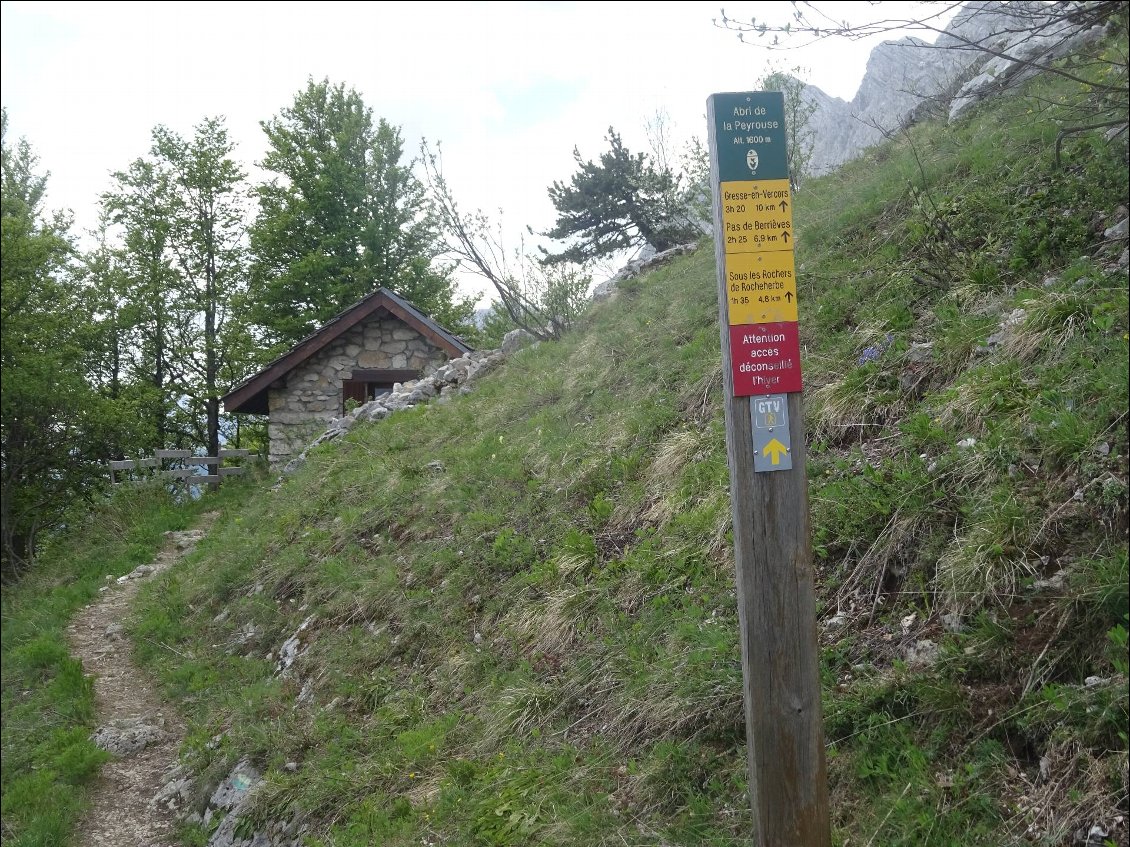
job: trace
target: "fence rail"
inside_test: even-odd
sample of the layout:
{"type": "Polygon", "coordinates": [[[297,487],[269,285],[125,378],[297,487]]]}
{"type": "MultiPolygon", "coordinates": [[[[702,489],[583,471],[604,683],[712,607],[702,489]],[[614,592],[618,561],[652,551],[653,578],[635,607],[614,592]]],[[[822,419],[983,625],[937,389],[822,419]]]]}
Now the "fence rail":
{"type": "Polygon", "coordinates": [[[118,485],[128,482],[136,483],[157,475],[188,482],[219,484],[223,478],[245,473],[245,466],[222,466],[225,459],[248,458],[252,452],[247,449],[221,449],[218,456],[196,456],[189,450],[162,449],[154,451],[154,457],[108,461],[111,485],[118,485]],[[197,472],[200,467],[206,468],[206,473],[197,472]]]}

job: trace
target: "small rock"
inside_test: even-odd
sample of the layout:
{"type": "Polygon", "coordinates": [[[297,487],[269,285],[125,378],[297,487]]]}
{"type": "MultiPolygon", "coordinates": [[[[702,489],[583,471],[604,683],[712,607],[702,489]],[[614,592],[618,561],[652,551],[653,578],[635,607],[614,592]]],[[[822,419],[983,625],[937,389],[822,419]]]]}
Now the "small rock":
{"type": "Polygon", "coordinates": [[[594,303],[602,302],[614,298],[618,293],[618,286],[619,280],[612,278],[601,283],[594,287],[591,298],[594,303]]]}
{"type": "Polygon", "coordinates": [[[124,631],[124,626],[120,623],[112,623],[106,628],[105,633],[107,637],[116,639],[121,637],[121,636],[124,631]]]}
{"type": "Polygon", "coordinates": [[[301,644],[300,636],[317,617],[312,615],[305,619],[292,636],[285,641],[278,651],[279,657],[276,666],[276,672],[280,674],[287,672],[299,655],[301,644]]]}
{"type": "Polygon", "coordinates": [[[825,621],[825,626],[830,629],[837,629],[846,625],[848,621],[848,617],[845,612],[839,611],[832,617],[825,621]]]}
{"type": "Polygon", "coordinates": [[[519,328],[506,333],[503,340],[501,348],[502,352],[508,355],[516,352],[524,348],[532,346],[538,343],[537,338],[527,331],[519,328]]]}
{"type": "Polygon", "coordinates": [[[959,449],[969,449],[975,446],[977,442],[974,437],[967,437],[957,442],[956,445],[959,449]]]}
{"type": "Polygon", "coordinates": [[[1060,569],[1049,578],[1037,580],[1033,584],[1033,588],[1037,590],[1053,590],[1058,591],[1064,588],[1066,578],[1068,574],[1066,570],[1060,569]]]}
{"type": "Polygon", "coordinates": [[[948,631],[954,633],[962,633],[966,628],[961,614],[956,612],[942,614],[942,623],[944,628],[948,631]]]}
{"type": "Polygon", "coordinates": [[[1123,218],[1122,220],[1104,231],[1104,237],[1109,240],[1115,239],[1126,238],[1130,232],[1130,218],[1123,218]]]}
{"type": "Polygon", "coordinates": [[[152,724],[147,717],[136,717],[116,720],[99,728],[90,736],[90,740],[99,748],[119,757],[135,753],[153,744],[162,742],[167,736],[162,727],[152,724]]]}
{"type": "Polygon", "coordinates": [[[1111,679],[1097,676],[1089,676],[1084,681],[1084,685],[1086,688],[1090,688],[1106,684],[1110,682],[1111,679]]]}
{"type": "Polygon", "coordinates": [[[231,810],[242,801],[247,794],[261,779],[259,771],[251,765],[247,759],[242,759],[216,789],[209,800],[209,805],[215,809],[231,810]]]}
{"type": "Polygon", "coordinates": [[[941,649],[936,643],[928,639],[922,639],[904,648],[904,657],[908,666],[921,668],[928,667],[936,663],[940,657],[941,649]]]}
{"type": "Polygon", "coordinates": [[[171,774],[166,775],[166,782],[150,801],[150,805],[164,808],[170,811],[176,811],[191,801],[192,797],[192,784],[191,780],[182,775],[182,771],[179,766],[174,768],[171,774]]]}
{"type": "Polygon", "coordinates": [[[1016,308],[1001,322],[1001,329],[1007,329],[1017,326],[1024,322],[1026,315],[1026,310],[1023,308],[1016,308]]]}
{"type": "Polygon", "coordinates": [[[1075,844],[1081,847],[1103,847],[1110,833],[1102,825],[1096,824],[1086,830],[1081,829],[1076,832],[1075,839],[1075,844]]]}
{"type": "Polygon", "coordinates": [[[292,773],[297,771],[298,767],[297,762],[291,761],[284,764],[284,770],[292,773]]]}
{"type": "Polygon", "coordinates": [[[928,363],[932,357],[932,352],[933,342],[916,343],[911,344],[906,354],[906,361],[909,363],[921,364],[928,363]]]}

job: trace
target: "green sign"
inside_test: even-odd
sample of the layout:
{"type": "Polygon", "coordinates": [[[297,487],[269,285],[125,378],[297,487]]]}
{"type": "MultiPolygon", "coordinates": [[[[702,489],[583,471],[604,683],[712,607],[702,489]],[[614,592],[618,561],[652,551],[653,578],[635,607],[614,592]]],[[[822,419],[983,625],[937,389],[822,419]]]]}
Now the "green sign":
{"type": "Polygon", "coordinates": [[[741,93],[719,93],[711,96],[717,141],[717,159],[720,182],[780,179],[788,179],[787,146],[784,115],[784,95],[780,92],[745,92],[741,93]]]}

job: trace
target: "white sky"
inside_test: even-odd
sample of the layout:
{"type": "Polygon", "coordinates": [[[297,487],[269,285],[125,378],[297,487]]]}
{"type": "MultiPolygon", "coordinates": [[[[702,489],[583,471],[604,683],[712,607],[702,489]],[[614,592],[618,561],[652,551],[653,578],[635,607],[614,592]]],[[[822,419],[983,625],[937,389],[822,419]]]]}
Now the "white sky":
{"type": "MultiPolygon", "coordinates": [[[[377,115],[400,127],[413,155],[421,136],[443,143],[445,176],[464,210],[504,211],[505,230],[515,237],[527,225],[544,231],[555,219],[545,191],[553,180],[567,180],[573,171],[573,146],[589,160],[605,150],[604,132],[612,124],[632,150],[646,150],[645,122],[662,108],[671,116],[677,138],[705,135],[705,100],[712,92],[754,89],[768,62],[811,69],[806,79],[844,100],[855,95],[872,43],[827,42],[816,51],[768,54],[713,26],[720,2],[598,3],[496,3],[198,2],[186,3],[4,2],[0,5],[1,99],[9,114],[9,143],[24,135],[39,154],[41,170],[50,170],[48,206],[73,210],[78,233],[96,224],[98,194],[110,187],[110,174],[149,150],[151,128],[162,123],[187,136],[204,116],[224,115],[244,168],[257,178],[253,165],[266,151],[260,123],[291,103],[309,77],[354,86],[377,115]]],[[[727,2],[728,15],[788,20],[789,2],[727,2]]],[[[828,3],[838,16],[870,19],[877,14],[872,3],[828,3]]],[[[884,3],[883,17],[923,4],[884,3]]],[[[460,278],[468,292],[483,288],[460,278]]]]}

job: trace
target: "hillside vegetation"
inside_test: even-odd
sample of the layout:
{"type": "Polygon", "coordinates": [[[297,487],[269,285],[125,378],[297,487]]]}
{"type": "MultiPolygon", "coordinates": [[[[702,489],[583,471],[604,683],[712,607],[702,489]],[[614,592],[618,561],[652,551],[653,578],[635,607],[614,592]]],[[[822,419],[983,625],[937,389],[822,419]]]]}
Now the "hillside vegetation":
{"type": "Polygon", "coordinates": [[[87,804],[88,788],[109,756],[89,738],[97,725],[94,687],[87,668],[69,653],[68,625],[78,610],[105,592],[112,580],[152,561],[170,531],[183,530],[208,508],[226,508],[251,492],[253,485],[242,480],[224,486],[218,495],[181,503],[168,491],[152,486],[120,489],[110,500],[84,512],[71,512],[69,529],[44,547],[36,567],[17,586],[4,586],[2,613],[2,734],[3,766],[0,776],[2,791],[3,843],[15,847],[54,847],[67,843],[87,804]]]}
{"type": "MultiPolygon", "coordinates": [[[[140,653],[197,718],[187,758],[206,788],[248,755],[270,779],[258,796],[256,820],[304,815],[326,844],[741,844],[749,833],[718,344],[715,268],[706,250],[625,285],[615,302],[594,308],[580,332],[521,354],[469,396],[362,428],[313,459],[307,470],[226,517],[195,564],[152,590],[134,627],[140,653]],[[280,645],[298,631],[301,650],[290,670],[277,672],[280,645]]],[[[825,711],[835,831],[840,844],[1064,844],[1095,826],[1125,844],[1127,807],[1127,282],[1113,263],[1126,243],[1101,244],[1127,199],[1126,140],[1071,142],[1063,170],[1052,169],[1053,113],[1033,114],[1032,99],[1007,99],[959,126],[927,125],[803,191],[797,202],[813,512],[822,626],[825,711]]]]}
{"type": "MultiPolygon", "coordinates": [[[[593,307],[577,331],[518,354],[469,395],[366,425],[314,453],[303,471],[227,510],[191,560],[146,589],[130,630],[138,652],[192,721],[184,756],[201,804],[237,761],[247,756],[267,777],[243,829],[301,816],[315,845],[745,844],[750,833],[713,254],[708,244],[694,254],[622,285],[617,299],[593,307]],[[281,672],[281,645],[297,635],[297,659],[281,672]]],[[[1127,844],[1127,501],[1128,309],[1126,268],[1116,266],[1127,239],[1107,241],[1103,231],[1127,215],[1127,139],[1085,135],[1066,142],[1063,169],[1052,168],[1055,124],[1053,84],[998,102],[956,125],[924,125],[797,194],[798,261],[825,715],[835,839],[841,845],[1127,844]]],[[[185,843],[206,844],[208,827],[186,824],[185,843]]]]}

